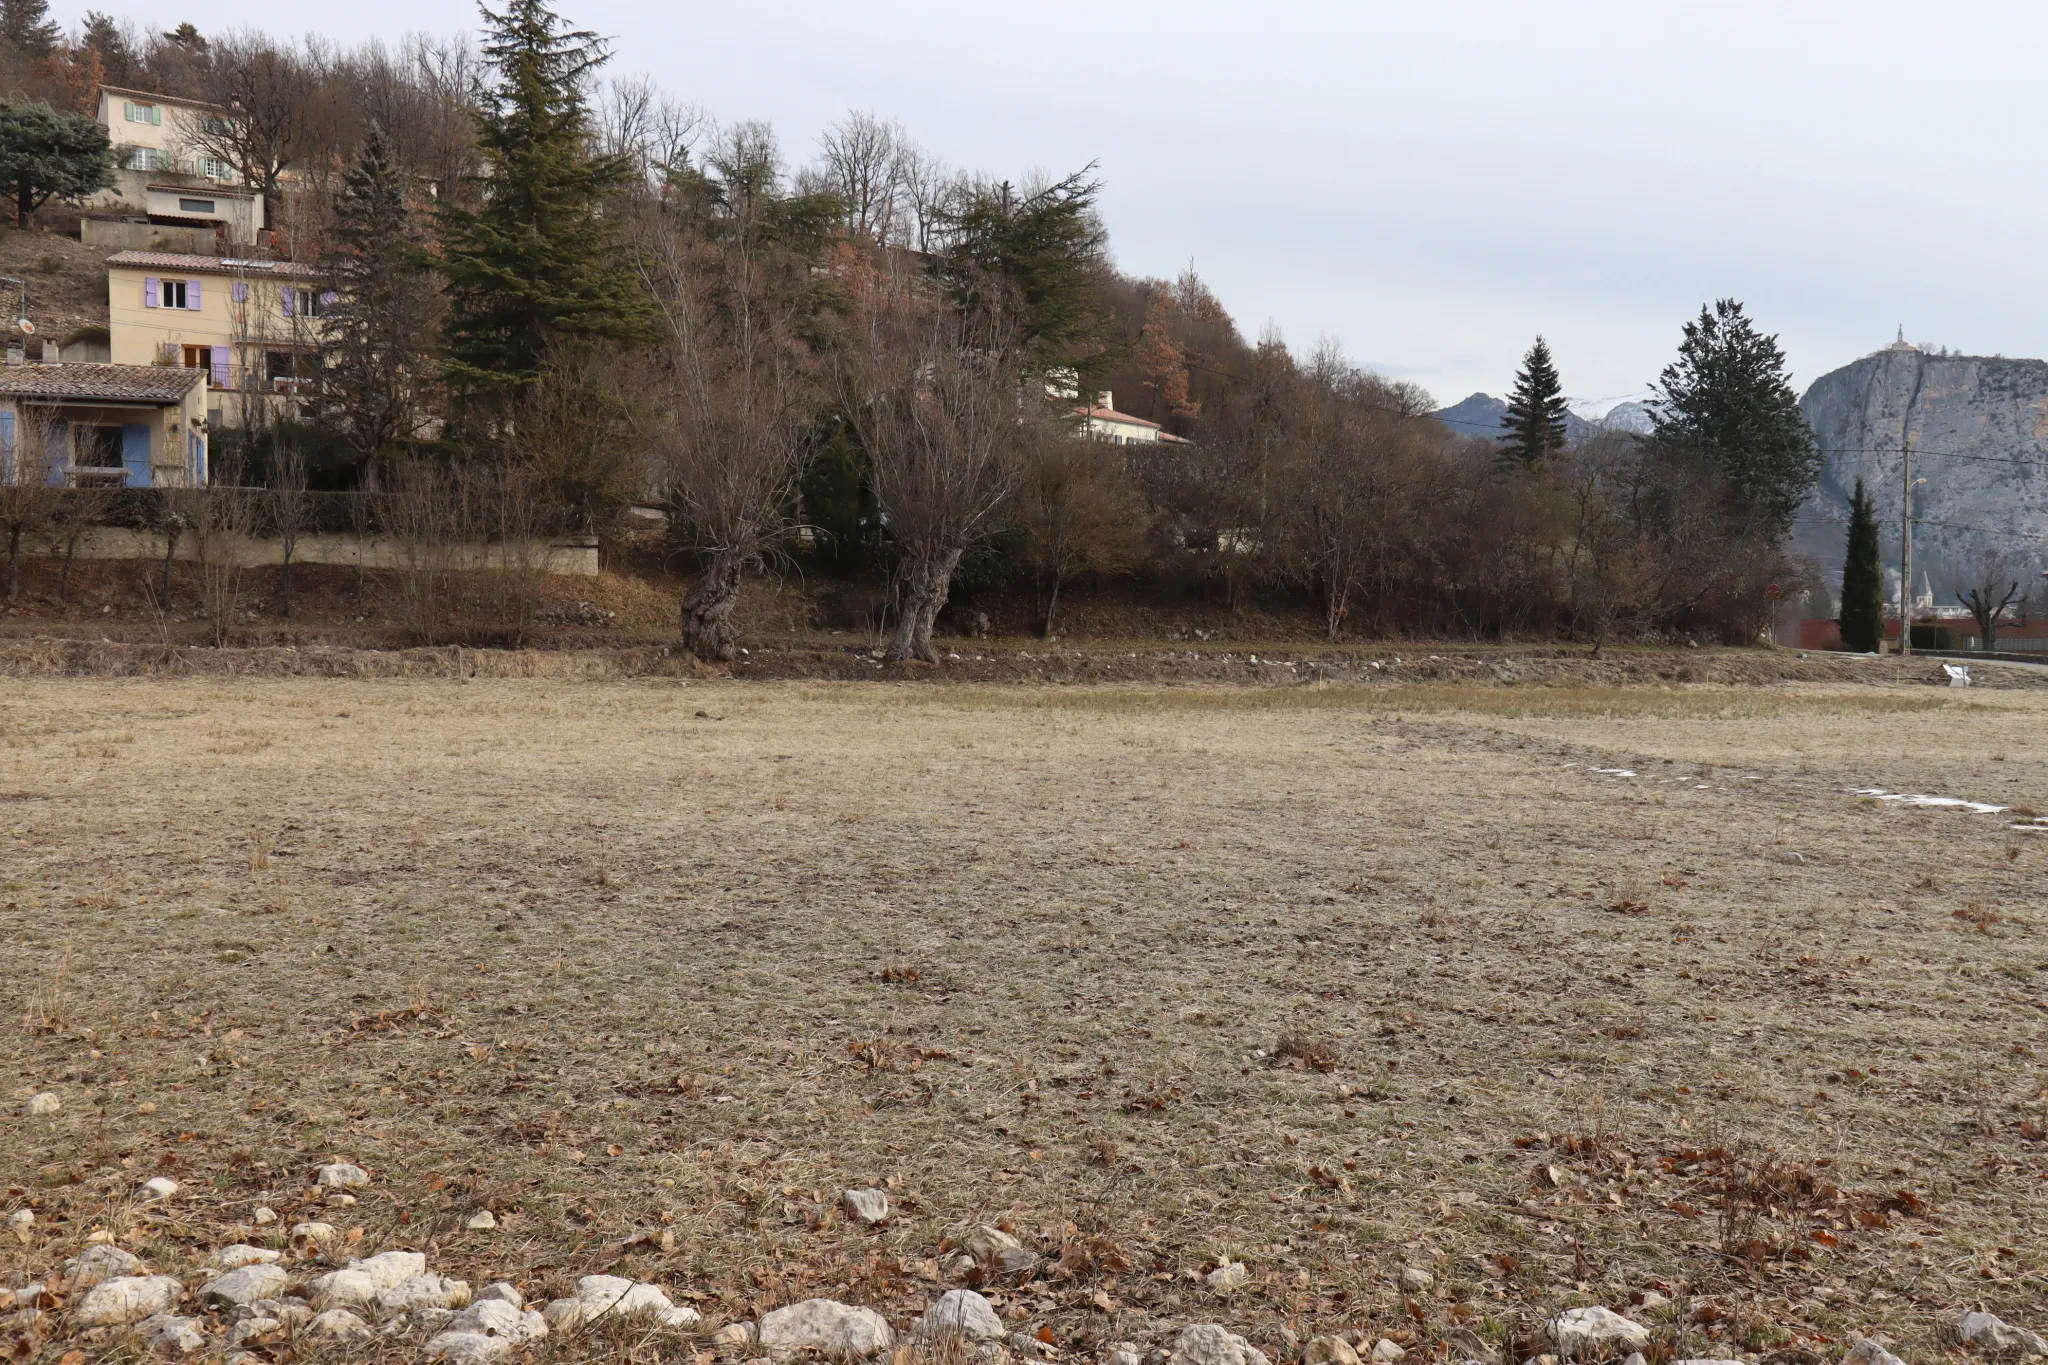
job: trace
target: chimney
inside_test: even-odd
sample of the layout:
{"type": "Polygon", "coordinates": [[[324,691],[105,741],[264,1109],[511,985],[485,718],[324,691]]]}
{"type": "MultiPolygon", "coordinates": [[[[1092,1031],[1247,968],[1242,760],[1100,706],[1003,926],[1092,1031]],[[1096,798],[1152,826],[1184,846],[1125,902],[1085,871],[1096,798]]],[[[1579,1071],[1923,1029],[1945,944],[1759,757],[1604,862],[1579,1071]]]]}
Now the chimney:
{"type": "Polygon", "coordinates": [[[61,364],[61,348],[55,340],[49,339],[44,339],[41,344],[41,363],[45,365],[56,365],[61,364]]]}
{"type": "Polygon", "coordinates": [[[1099,391],[1098,407],[1107,410],[1114,410],[1113,391],[1099,391]]]}
{"type": "Polygon", "coordinates": [[[23,364],[25,359],[24,343],[19,340],[10,340],[7,345],[6,356],[6,365],[11,366],[19,366],[23,364]]]}

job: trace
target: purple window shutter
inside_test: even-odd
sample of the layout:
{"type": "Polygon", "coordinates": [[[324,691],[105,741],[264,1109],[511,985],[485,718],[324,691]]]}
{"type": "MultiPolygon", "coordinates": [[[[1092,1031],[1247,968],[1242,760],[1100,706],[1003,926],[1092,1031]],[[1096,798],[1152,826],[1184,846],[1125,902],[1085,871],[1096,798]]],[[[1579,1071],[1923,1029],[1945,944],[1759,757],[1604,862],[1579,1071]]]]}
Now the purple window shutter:
{"type": "Polygon", "coordinates": [[[233,301],[237,303],[245,303],[248,299],[248,285],[246,281],[234,281],[231,286],[231,296],[233,301]]]}
{"type": "Polygon", "coordinates": [[[201,280],[194,279],[187,282],[187,309],[191,311],[199,311],[201,307],[201,280]]]}
{"type": "Polygon", "coordinates": [[[226,389],[229,384],[230,348],[226,346],[212,346],[211,351],[211,382],[214,387],[226,389]]]}
{"type": "Polygon", "coordinates": [[[323,311],[331,309],[338,299],[338,294],[334,291],[326,291],[321,294],[320,299],[323,311]]]}
{"type": "Polygon", "coordinates": [[[295,315],[295,291],[293,286],[282,286],[280,291],[281,303],[283,315],[289,317],[295,315]]]}
{"type": "Polygon", "coordinates": [[[157,277],[146,277],[144,283],[144,307],[153,309],[159,307],[159,282],[157,277]]]}

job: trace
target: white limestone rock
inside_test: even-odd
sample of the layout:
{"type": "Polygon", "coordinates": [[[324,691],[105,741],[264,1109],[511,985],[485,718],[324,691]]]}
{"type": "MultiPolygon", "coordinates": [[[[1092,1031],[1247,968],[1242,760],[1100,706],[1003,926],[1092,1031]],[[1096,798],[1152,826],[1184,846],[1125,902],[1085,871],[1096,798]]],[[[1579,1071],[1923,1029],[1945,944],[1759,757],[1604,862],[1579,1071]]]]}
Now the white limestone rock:
{"type": "Polygon", "coordinates": [[[1650,1333],[1647,1328],[1603,1307],[1595,1306],[1568,1310],[1551,1319],[1548,1327],[1550,1338],[1566,1356],[1583,1353],[1605,1355],[1643,1350],[1650,1343],[1650,1333]]]}
{"type": "Polygon", "coordinates": [[[1982,1310],[1963,1313],[1957,1329],[1962,1340],[1995,1354],[2048,1355],[2048,1340],[2027,1329],[2011,1325],[1994,1315],[1982,1310]]]}
{"type": "Polygon", "coordinates": [[[143,1262],[131,1252],[109,1243],[98,1243],[90,1246],[64,1264],[63,1271],[75,1293],[115,1277],[136,1275],[143,1270],[143,1262]]]}
{"type": "Polygon", "coordinates": [[[310,1221],[294,1224],[288,1234],[288,1243],[294,1252],[303,1256],[314,1254],[339,1238],[339,1229],[327,1222],[310,1221]]]}
{"type": "Polygon", "coordinates": [[[759,1325],[759,1347],[771,1358],[780,1359],[807,1351],[835,1357],[871,1356],[894,1345],[894,1333],[884,1317],[870,1308],[850,1306],[820,1297],[780,1308],[762,1316],[759,1325]]]}
{"type": "Polygon", "coordinates": [[[1306,1345],[1303,1357],[1304,1365],[1361,1365],[1360,1359],[1354,1347],[1341,1337],[1332,1335],[1320,1335],[1310,1339],[1306,1345]]]}
{"type": "Polygon", "coordinates": [[[228,1332],[227,1345],[232,1349],[250,1340],[265,1337],[284,1328],[284,1320],[274,1317],[254,1316],[241,1319],[233,1324],[228,1332]]]}
{"type": "Polygon", "coordinates": [[[739,1350],[750,1346],[755,1338],[755,1326],[750,1322],[740,1321],[725,1324],[711,1335],[710,1344],[715,1349],[739,1350]]]}
{"type": "Polygon", "coordinates": [[[62,1106],[60,1097],[50,1092],[43,1092],[35,1095],[28,1101],[27,1110],[29,1116],[35,1118],[46,1118],[55,1116],[60,1110],[62,1106]]]}
{"type": "Polygon", "coordinates": [[[470,1215],[465,1222],[465,1228],[469,1230],[494,1230],[497,1226],[497,1220],[490,1209],[480,1209],[470,1215]]]}
{"type": "Polygon", "coordinates": [[[183,1356],[204,1350],[207,1344],[203,1321],[195,1318],[161,1314],[146,1319],[137,1325],[137,1331],[144,1339],[148,1349],[158,1354],[173,1356],[183,1356]]]}
{"type": "Polygon", "coordinates": [[[1221,1294],[1230,1294],[1243,1287],[1249,1280],[1249,1270],[1243,1263],[1226,1260],[1208,1273],[1205,1281],[1211,1290],[1221,1294]]]}
{"type": "Polygon", "coordinates": [[[140,1196],[144,1201],[153,1202],[167,1200],[175,1196],[180,1188],[177,1182],[167,1177],[159,1176],[146,1181],[140,1190],[140,1196]]]}
{"type": "Polygon", "coordinates": [[[1845,1356],[1845,1365],[1904,1365],[1906,1363],[1872,1338],[1863,1338],[1856,1343],[1845,1356]]]}
{"type": "Polygon", "coordinates": [[[412,1313],[422,1309],[457,1309],[469,1303],[471,1296],[468,1282],[458,1279],[423,1274],[410,1277],[397,1285],[379,1290],[375,1296],[374,1305],[380,1314],[412,1313]]]}
{"type": "Polygon", "coordinates": [[[353,1265],[319,1276],[307,1284],[313,1306],[322,1311],[342,1308],[367,1307],[373,1304],[381,1287],[371,1275],[353,1265]]]}
{"type": "Polygon", "coordinates": [[[92,1287],[78,1304],[74,1316],[81,1325],[128,1324],[167,1312],[179,1302],[184,1292],[181,1282],[172,1276],[120,1276],[103,1280],[92,1287]]]}
{"type": "Polygon", "coordinates": [[[323,1189],[334,1190],[344,1190],[367,1186],[371,1178],[368,1172],[353,1163],[339,1162],[320,1166],[316,1173],[316,1184],[323,1189]]]}
{"type": "Polygon", "coordinates": [[[290,1278],[283,1267],[267,1262],[253,1262],[231,1269],[204,1286],[200,1291],[202,1300],[213,1306],[228,1305],[237,1306],[275,1297],[283,1291],[290,1278]]]}
{"type": "Polygon", "coordinates": [[[236,1243],[222,1248],[209,1258],[209,1264],[221,1270],[226,1271],[253,1264],[274,1264],[283,1260],[283,1253],[277,1250],[243,1243],[236,1243]]]}
{"type": "Polygon", "coordinates": [[[1370,1354],[1370,1359],[1378,1365],[1393,1365],[1404,1357],[1406,1352],[1400,1345],[1387,1338],[1381,1338],[1375,1344],[1370,1354]]]}
{"type": "Polygon", "coordinates": [[[1183,1329],[1176,1340],[1172,1355],[1174,1365],[1271,1365],[1269,1358],[1244,1338],[1217,1324],[1191,1324],[1183,1329]]]}
{"type": "Polygon", "coordinates": [[[369,1276],[377,1289],[381,1290],[395,1287],[414,1277],[424,1275],[427,1268],[424,1253],[394,1250],[381,1253],[372,1257],[351,1261],[347,1268],[359,1271],[369,1276]]]}
{"type": "Polygon", "coordinates": [[[498,1359],[520,1345],[546,1337],[550,1327],[540,1313],[527,1311],[503,1298],[481,1296],[442,1325],[443,1329],[428,1342],[428,1358],[465,1365],[498,1359]]]}
{"type": "Polygon", "coordinates": [[[257,1226],[267,1225],[277,1221],[277,1215],[274,1210],[266,1206],[260,1206],[252,1212],[251,1219],[252,1223],[257,1226]]]}
{"type": "Polygon", "coordinates": [[[847,1189],[842,1192],[843,1205],[848,1215],[863,1224],[872,1225],[887,1221],[891,1213],[886,1191],[875,1189],[847,1189]]]}
{"type": "Polygon", "coordinates": [[[305,1326],[304,1333],[309,1337],[340,1340],[359,1339],[373,1335],[372,1329],[364,1319],[345,1308],[333,1308],[316,1314],[305,1326]]]}
{"type": "Polygon", "coordinates": [[[959,1334],[973,1340],[999,1340],[1007,1333],[998,1313],[984,1296],[970,1289],[955,1289],[943,1294],[927,1311],[914,1328],[914,1335],[926,1336],[949,1332],[959,1334]]]}
{"type": "Polygon", "coordinates": [[[491,1283],[475,1293],[472,1298],[472,1302],[499,1301],[509,1304],[516,1309],[525,1309],[526,1301],[522,1293],[510,1283],[501,1281],[491,1283]]]}

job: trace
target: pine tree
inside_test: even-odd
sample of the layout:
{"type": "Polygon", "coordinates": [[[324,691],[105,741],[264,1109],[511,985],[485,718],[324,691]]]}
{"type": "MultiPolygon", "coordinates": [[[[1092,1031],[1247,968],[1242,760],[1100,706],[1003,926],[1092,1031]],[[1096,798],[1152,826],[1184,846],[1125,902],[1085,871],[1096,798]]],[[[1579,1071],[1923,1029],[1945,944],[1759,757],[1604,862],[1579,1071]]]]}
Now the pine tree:
{"type": "Polygon", "coordinates": [[[639,340],[652,336],[651,310],[616,221],[603,213],[606,198],[626,185],[634,172],[626,158],[596,154],[585,83],[609,55],[596,34],[572,29],[541,0],[511,0],[502,13],[484,10],[489,27],[483,55],[496,80],[482,92],[476,118],[485,173],[476,180],[478,210],[445,209],[440,222],[450,313],[445,329],[446,375],[453,384],[474,394],[528,384],[540,375],[550,345],[569,339],[639,340]]]}
{"type": "Polygon", "coordinates": [[[1801,414],[1777,337],[1761,335],[1735,299],[1721,299],[1685,325],[1678,359],[1664,369],[1655,388],[1654,437],[1665,446],[1701,448],[1712,455],[1751,525],[1781,536],[1788,532],[1793,514],[1817,481],[1821,460],[1812,432],[1801,414]]]}
{"type": "Polygon", "coordinates": [[[1850,504],[1851,515],[1849,524],[1838,623],[1843,644],[1847,649],[1864,653],[1876,653],[1882,629],[1883,605],[1883,586],[1878,525],[1873,502],[1859,476],[1850,504]]]}
{"type": "Polygon", "coordinates": [[[15,199],[17,228],[27,228],[29,216],[54,194],[77,199],[114,184],[115,164],[107,130],[91,117],[61,113],[42,102],[0,104],[0,193],[15,199]]]}
{"type": "Polygon", "coordinates": [[[0,0],[0,40],[16,52],[31,58],[40,58],[50,55],[58,42],[60,31],[57,25],[49,19],[47,0],[0,0]]]}
{"type": "Polygon", "coordinates": [[[406,178],[381,127],[373,124],[335,202],[335,236],[337,249],[327,263],[337,290],[325,327],[327,339],[321,406],[334,427],[343,433],[359,462],[359,478],[365,487],[376,487],[378,460],[392,448],[419,435],[432,368],[428,339],[433,333],[435,292],[406,192],[406,178]]]}
{"type": "Polygon", "coordinates": [[[1008,314],[1026,348],[1031,368],[1040,372],[1079,367],[1085,392],[1091,370],[1104,361],[1102,291],[1107,235],[1094,206],[1101,189],[1091,165],[1033,194],[1020,194],[1009,182],[973,189],[945,219],[946,248],[939,266],[959,302],[973,310],[991,309],[1008,314]]]}
{"type": "Polygon", "coordinates": [[[1516,463],[1531,469],[1546,459],[1562,452],[1566,445],[1567,411],[1559,377],[1545,339],[1540,334],[1527,354],[1508,401],[1504,435],[1500,438],[1502,463],[1516,463]]]}

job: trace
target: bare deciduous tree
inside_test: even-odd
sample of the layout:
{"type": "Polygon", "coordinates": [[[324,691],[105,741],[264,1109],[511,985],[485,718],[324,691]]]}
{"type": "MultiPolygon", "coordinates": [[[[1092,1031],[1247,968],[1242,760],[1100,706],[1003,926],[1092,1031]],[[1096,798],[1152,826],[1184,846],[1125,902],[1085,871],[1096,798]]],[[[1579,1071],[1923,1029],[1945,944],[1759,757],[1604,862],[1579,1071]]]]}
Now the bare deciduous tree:
{"type": "Polygon", "coordinates": [[[934,623],[948,596],[951,577],[967,549],[982,538],[1017,478],[1019,434],[1026,403],[1042,401],[1025,391],[1015,338],[1000,322],[969,318],[920,300],[900,298],[869,316],[851,417],[870,459],[875,495],[899,554],[901,611],[885,657],[938,661],[931,640],[934,623]]]}
{"type": "Polygon", "coordinates": [[[226,116],[211,116],[196,122],[183,150],[227,162],[252,187],[271,199],[276,196],[284,173],[303,164],[316,146],[334,140],[331,126],[337,116],[326,73],[311,51],[283,45],[260,33],[247,30],[212,39],[209,44],[208,97],[230,111],[226,116]]]}
{"type": "Polygon", "coordinates": [[[1964,579],[1964,589],[1956,592],[1956,599],[1970,611],[1976,623],[1983,650],[1996,650],[1997,630],[2006,613],[2017,601],[2023,612],[2026,595],[2021,588],[2019,576],[2002,552],[1994,550],[1980,555],[1970,567],[1964,579]]]}
{"type": "Polygon", "coordinates": [[[20,564],[25,538],[50,532],[65,490],[52,484],[50,473],[58,454],[49,448],[55,431],[45,409],[18,403],[4,426],[0,426],[0,533],[6,537],[7,569],[6,598],[11,601],[20,596],[20,564]]]}
{"type": "Polygon", "coordinates": [[[268,518],[280,541],[281,561],[280,583],[281,613],[288,620],[292,613],[292,563],[299,540],[309,521],[312,507],[304,453],[297,441],[280,437],[276,444],[267,499],[268,518]]]}
{"type": "Polygon", "coordinates": [[[1062,585],[1079,572],[1111,574],[1127,571],[1138,560],[1146,512],[1125,466],[1125,447],[1077,435],[1048,416],[1023,432],[1024,456],[1016,510],[1029,535],[1028,552],[1039,589],[1040,634],[1053,635],[1062,585]]]}
{"type": "Polygon", "coordinates": [[[884,246],[899,240],[905,174],[911,166],[911,144],[901,125],[867,110],[857,110],[828,126],[821,136],[819,176],[823,187],[836,194],[844,206],[847,232],[884,246]]]}

